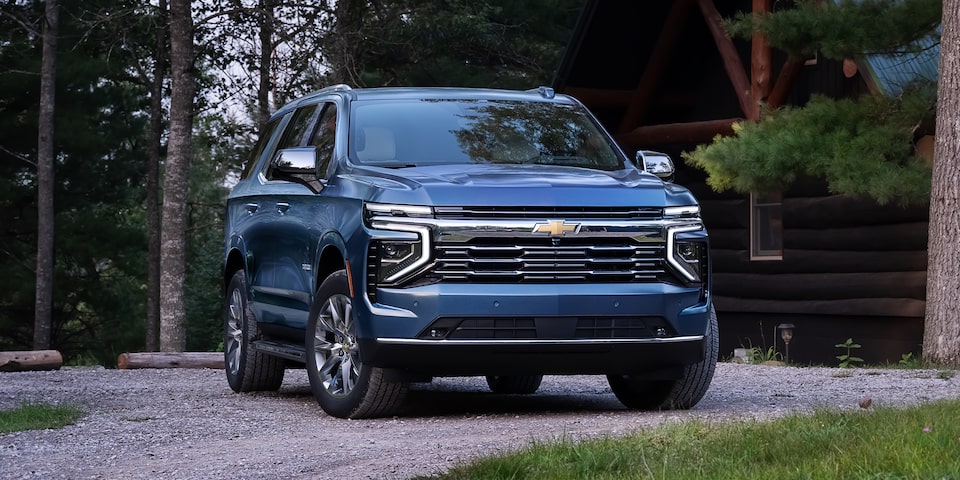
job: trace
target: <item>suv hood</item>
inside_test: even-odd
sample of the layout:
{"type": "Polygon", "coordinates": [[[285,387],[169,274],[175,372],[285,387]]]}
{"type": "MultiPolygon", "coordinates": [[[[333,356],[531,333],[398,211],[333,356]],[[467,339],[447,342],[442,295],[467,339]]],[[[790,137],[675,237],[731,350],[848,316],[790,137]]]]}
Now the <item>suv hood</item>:
{"type": "Polygon", "coordinates": [[[696,200],[685,188],[664,182],[655,176],[630,168],[609,172],[582,168],[542,165],[470,164],[403,168],[399,169],[362,168],[339,178],[369,193],[364,198],[375,202],[443,206],[493,206],[500,205],[551,206],[666,206],[695,204],[696,200]]]}

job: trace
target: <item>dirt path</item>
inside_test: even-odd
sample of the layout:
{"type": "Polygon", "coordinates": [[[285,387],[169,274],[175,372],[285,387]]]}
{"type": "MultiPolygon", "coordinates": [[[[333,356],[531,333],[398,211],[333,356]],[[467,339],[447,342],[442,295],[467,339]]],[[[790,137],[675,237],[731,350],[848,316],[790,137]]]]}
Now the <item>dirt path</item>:
{"type": "Polygon", "coordinates": [[[721,363],[707,397],[692,411],[642,412],[625,410],[610,391],[603,376],[546,377],[538,393],[530,396],[497,395],[489,393],[482,378],[439,379],[412,389],[402,416],[371,420],[343,420],[325,416],[311,396],[304,371],[290,369],[279,392],[238,395],[229,390],[222,372],[214,370],[107,370],[99,368],[68,368],[53,372],[0,373],[0,410],[26,402],[61,402],[79,405],[88,414],[74,426],[58,430],[32,431],[0,435],[0,478],[153,479],[281,478],[286,479],[365,478],[405,478],[442,471],[471,458],[526,446],[533,440],[573,439],[622,434],[666,422],[694,418],[722,421],[738,419],[766,419],[794,412],[808,412],[817,407],[855,409],[861,396],[871,395],[874,405],[904,405],[960,396],[960,374],[944,380],[936,371],[767,367],[721,363]]]}

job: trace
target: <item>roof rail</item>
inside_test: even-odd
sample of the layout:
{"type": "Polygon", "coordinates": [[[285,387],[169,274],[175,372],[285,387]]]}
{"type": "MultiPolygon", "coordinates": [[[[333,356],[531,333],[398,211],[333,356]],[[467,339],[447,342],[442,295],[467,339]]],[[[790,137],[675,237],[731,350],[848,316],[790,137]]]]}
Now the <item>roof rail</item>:
{"type": "Polygon", "coordinates": [[[325,87],[324,87],[312,93],[323,93],[337,91],[348,91],[353,89],[349,85],[345,84],[337,84],[325,87]]]}
{"type": "Polygon", "coordinates": [[[541,86],[534,89],[527,90],[528,93],[537,93],[544,98],[549,99],[553,99],[555,96],[555,91],[553,88],[546,86],[541,86]]]}

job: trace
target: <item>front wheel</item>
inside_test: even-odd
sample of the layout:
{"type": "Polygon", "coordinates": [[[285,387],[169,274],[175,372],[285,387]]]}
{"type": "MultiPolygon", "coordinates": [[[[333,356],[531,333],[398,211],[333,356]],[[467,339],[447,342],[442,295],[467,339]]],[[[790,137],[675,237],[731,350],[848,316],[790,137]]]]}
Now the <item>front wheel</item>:
{"type": "Polygon", "coordinates": [[[614,394],[624,405],[631,409],[654,410],[689,409],[696,405],[703,397],[708,389],[714,375],[719,349],[718,321],[715,311],[711,304],[707,331],[705,337],[704,357],[700,362],[683,367],[681,378],[677,380],[647,380],[626,375],[608,375],[607,379],[614,394]]]}
{"type": "Polygon", "coordinates": [[[388,382],[384,377],[384,369],[362,365],[346,271],[340,270],[327,277],[318,289],[307,325],[305,342],[308,377],[314,397],[325,412],[332,416],[351,419],[379,417],[390,415],[400,406],[407,390],[407,384],[388,382]]]}

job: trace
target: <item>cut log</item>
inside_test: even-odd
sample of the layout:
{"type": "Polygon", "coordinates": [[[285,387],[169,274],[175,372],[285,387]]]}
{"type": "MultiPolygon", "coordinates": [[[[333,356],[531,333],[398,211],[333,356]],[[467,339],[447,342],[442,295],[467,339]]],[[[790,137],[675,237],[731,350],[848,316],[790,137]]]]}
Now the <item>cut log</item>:
{"type": "Polygon", "coordinates": [[[63,361],[62,356],[59,351],[53,350],[38,350],[34,351],[16,351],[0,352],[0,372],[27,371],[50,370],[58,370],[62,365],[63,361]]]}
{"type": "Polygon", "coordinates": [[[741,108],[748,120],[756,121],[760,119],[753,116],[758,111],[755,107],[756,99],[752,98],[751,84],[747,78],[747,74],[733,40],[726,33],[722,24],[723,20],[713,0],[698,0],[701,11],[718,50],[728,77],[739,101],[741,108]]]}
{"type": "Polygon", "coordinates": [[[643,146],[648,147],[670,144],[703,143],[711,142],[716,135],[733,136],[733,124],[743,119],[739,118],[729,118],[731,119],[709,120],[696,122],[652,125],[642,126],[627,133],[614,135],[616,141],[629,150],[643,146]]]}
{"type": "Polygon", "coordinates": [[[118,369],[165,368],[205,368],[220,369],[224,368],[224,354],[220,352],[147,352],[133,353],[125,352],[118,356],[117,363],[118,369]]]}

